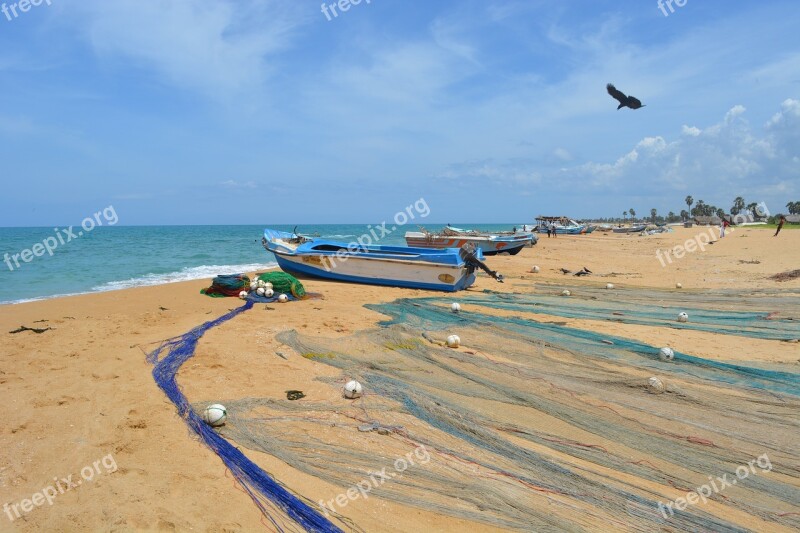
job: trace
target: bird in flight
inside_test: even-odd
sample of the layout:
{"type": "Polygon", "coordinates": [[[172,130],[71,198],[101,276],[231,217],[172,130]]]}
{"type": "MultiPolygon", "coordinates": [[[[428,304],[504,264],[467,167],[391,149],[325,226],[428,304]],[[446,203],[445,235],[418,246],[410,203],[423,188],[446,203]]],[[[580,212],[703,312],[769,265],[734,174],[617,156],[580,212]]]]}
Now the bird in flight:
{"type": "Polygon", "coordinates": [[[628,107],[635,110],[644,107],[640,100],[632,96],[627,96],[616,88],[614,85],[609,83],[607,86],[607,90],[610,95],[620,103],[617,109],[621,109],[623,107],[628,107]]]}

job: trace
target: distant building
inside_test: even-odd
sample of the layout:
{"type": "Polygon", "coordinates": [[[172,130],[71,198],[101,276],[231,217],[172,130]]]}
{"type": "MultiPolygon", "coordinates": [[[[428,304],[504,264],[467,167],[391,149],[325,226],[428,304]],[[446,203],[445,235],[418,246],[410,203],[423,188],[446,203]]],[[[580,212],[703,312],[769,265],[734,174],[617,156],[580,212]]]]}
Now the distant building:
{"type": "Polygon", "coordinates": [[[692,218],[696,225],[721,225],[721,219],[717,216],[696,216],[692,218]]]}
{"type": "Polygon", "coordinates": [[[785,216],[786,220],[787,223],[798,224],[800,224],[800,214],[790,214],[792,215],[787,215],[785,216]]]}

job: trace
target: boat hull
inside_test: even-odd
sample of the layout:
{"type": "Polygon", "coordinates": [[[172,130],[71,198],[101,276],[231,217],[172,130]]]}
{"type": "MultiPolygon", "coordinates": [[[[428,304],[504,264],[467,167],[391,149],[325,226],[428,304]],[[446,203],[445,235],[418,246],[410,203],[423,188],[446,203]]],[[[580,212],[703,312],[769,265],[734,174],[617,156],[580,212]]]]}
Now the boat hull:
{"type": "Polygon", "coordinates": [[[469,243],[474,244],[485,256],[489,256],[504,252],[514,256],[524,247],[532,243],[532,233],[525,232],[512,235],[487,236],[459,235],[449,236],[428,234],[421,232],[406,232],[405,239],[409,247],[435,249],[459,248],[469,243]]]}
{"type": "MultiPolygon", "coordinates": [[[[469,267],[461,256],[458,249],[435,250],[373,245],[365,246],[349,245],[317,238],[295,247],[287,242],[291,235],[267,230],[264,241],[265,247],[274,254],[281,269],[288,272],[301,275],[346,282],[452,292],[469,288],[475,281],[476,277],[473,268],[469,267]]],[[[478,250],[476,257],[482,260],[482,254],[478,250]]]]}

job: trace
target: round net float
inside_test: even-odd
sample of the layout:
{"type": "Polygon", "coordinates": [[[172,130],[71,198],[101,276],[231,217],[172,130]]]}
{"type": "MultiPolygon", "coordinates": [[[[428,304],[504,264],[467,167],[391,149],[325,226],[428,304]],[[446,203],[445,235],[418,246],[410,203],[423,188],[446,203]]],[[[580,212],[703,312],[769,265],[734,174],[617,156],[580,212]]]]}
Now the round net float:
{"type": "Polygon", "coordinates": [[[265,292],[265,290],[263,287],[259,287],[256,289],[256,293],[260,296],[264,296],[265,292]]]}
{"type": "Polygon", "coordinates": [[[272,298],[274,296],[274,292],[271,288],[269,289],[265,288],[264,291],[264,296],[268,298],[272,298]]]}
{"type": "Polygon", "coordinates": [[[655,394],[659,394],[665,392],[665,387],[663,382],[657,377],[649,377],[647,384],[648,391],[655,394]]]}
{"type": "Polygon", "coordinates": [[[239,297],[242,299],[246,299],[248,295],[248,292],[246,291],[242,291],[239,293],[239,297]]]}
{"type": "Polygon", "coordinates": [[[202,417],[204,422],[213,427],[217,427],[223,425],[227,417],[227,412],[225,407],[220,404],[211,404],[204,409],[202,417]]]}
{"type": "Polygon", "coordinates": [[[355,380],[351,380],[346,383],[343,391],[346,398],[350,399],[354,399],[359,398],[362,394],[363,389],[361,384],[355,380]]]}
{"type": "Polygon", "coordinates": [[[255,281],[254,281],[250,283],[250,287],[251,291],[257,290],[258,287],[258,283],[255,281]]]}
{"type": "Polygon", "coordinates": [[[538,265],[534,265],[531,269],[530,272],[533,273],[538,273],[540,272],[540,268],[538,265]]]}
{"type": "Polygon", "coordinates": [[[567,296],[567,297],[571,295],[571,293],[570,291],[565,289],[561,293],[562,296],[567,296]]]}
{"type": "Polygon", "coordinates": [[[280,294],[278,297],[278,301],[281,303],[285,303],[289,300],[287,295],[285,294],[280,294]]]}
{"type": "Polygon", "coordinates": [[[274,289],[274,287],[272,283],[270,282],[265,282],[264,285],[265,290],[269,289],[270,290],[274,289]]]}
{"type": "Polygon", "coordinates": [[[681,289],[682,288],[682,284],[680,283],[676,283],[675,287],[678,289],[681,289]]]}
{"type": "Polygon", "coordinates": [[[614,289],[614,284],[610,283],[607,283],[606,285],[606,289],[614,289]]]}
{"type": "Polygon", "coordinates": [[[446,345],[451,348],[458,348],[460,344],[460,337],[457,335],[451,335],[447,337],[446,341],[446,345]]]}
{"type": "Polygon", "coordinates": [[[454,313],[458,313],[461,311],[461,307],[459,303],[455,302],[451,304],[451,311],[454,313]]]}
{"type": "Polygon", "coordinates": [[[688,314],[685,312],[680,312],[677,318],[678,322],[680,322],[684,323],[688,321],[688,314]]]}
{"type": "Polygon", "coordinates": [[[265,286],[265,282],[263,280],[259,279],[256,283],[257,283],[257,287],[263,287],[265,286]]]}
{"type": "Polygon", "coordinates": [[[670,361],[674,359],[674,352],[671,348],[667,347],[662,347],[659,351],[659,359],[663,361],[670,361]]]}

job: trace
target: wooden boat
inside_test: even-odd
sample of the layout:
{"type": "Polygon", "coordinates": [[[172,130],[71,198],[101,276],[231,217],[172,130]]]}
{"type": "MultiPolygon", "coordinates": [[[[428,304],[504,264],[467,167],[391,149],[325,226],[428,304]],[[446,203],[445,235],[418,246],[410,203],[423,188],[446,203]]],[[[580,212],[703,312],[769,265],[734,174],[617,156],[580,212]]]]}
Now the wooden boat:
{"type": "Polygon", "coordinates": [[[274,254],[280,267],[285,271],[297,274],[341,281],[452,292],[468,288],[475,282],[475,269],[480,267],[501,282],[502,276],[488,269],[481,261],[483,257],[480,249],[474,250],[449,248],[441,250],[395,246],[363,245],[356,242],[345,243],[322,238],[305,238],[294,233],[265,229],[262,243],[266,249],[274,254]]]}
{"type": "Polygon", "coordinates": [[[444,249],[445,248],[460,248],[467,244],[472,244],[482,251],[483,255],[488,256],[504,252],[515,255],[524,247],[533,243],[533,237],[531,232],[513,232],[493,233],[459,229],[449,226],[437,232],[431,232],[424,229],[416,232],[410,231],[405,234],[406,243],[411,247],[444,249]]]}
{"type": "Polygon", "coordinates": [[[555,224],[556,234],[561,235],[561,234],[574,235],[587,233],[587,227],[567,217],[556,217],[540,216],[536,218],[537,224],[537,231],[540,233],[548,233],[548,229],[551,224],[555,224]]]}
{"type": "Polygon", "coordinates": [[[645,230],[646,225],[634,225],[636,226],[624,227],[616,227],[611,230],[615,233],[637,233],[645,230]]]}

